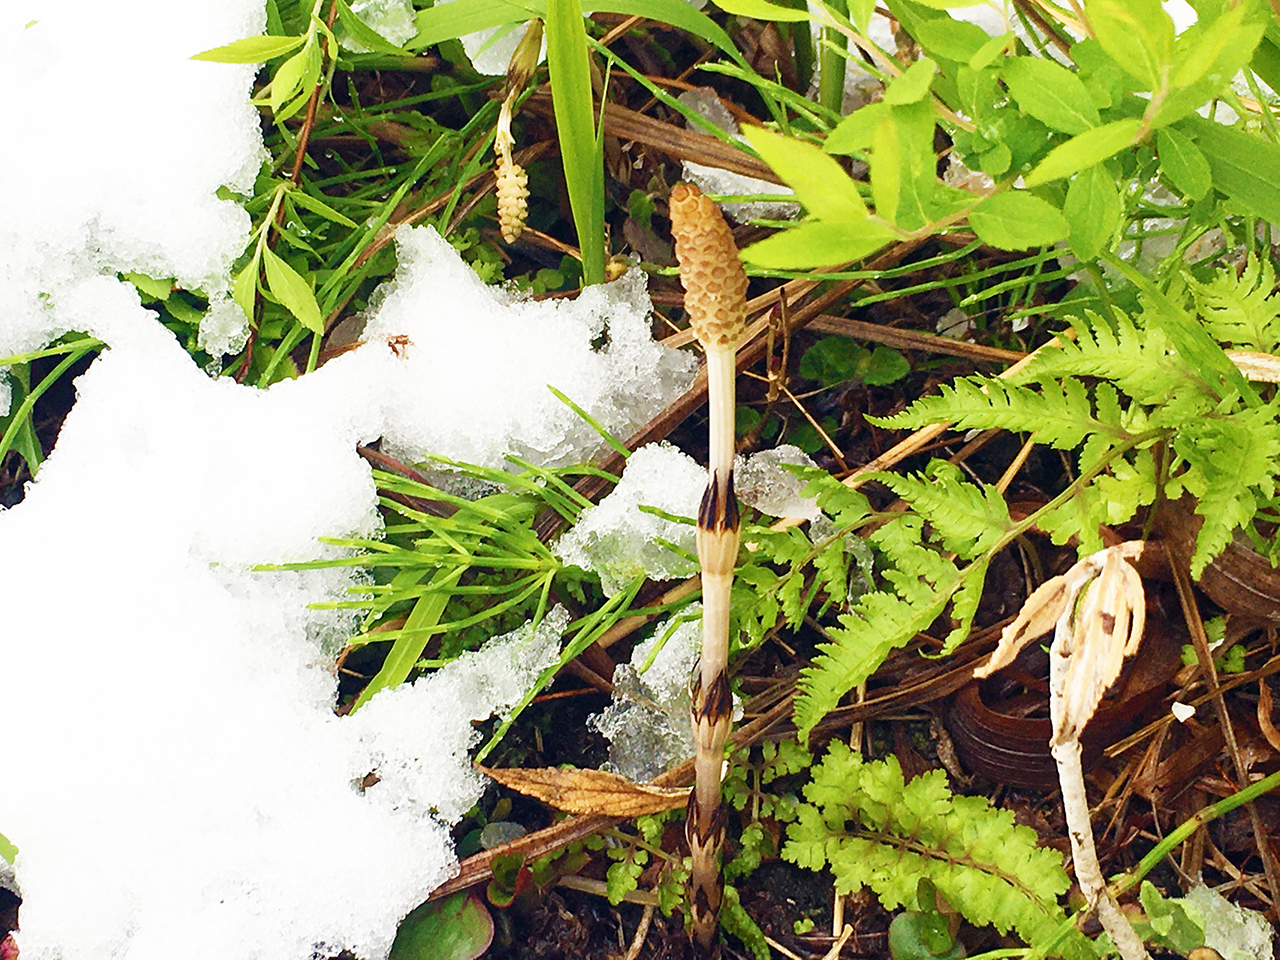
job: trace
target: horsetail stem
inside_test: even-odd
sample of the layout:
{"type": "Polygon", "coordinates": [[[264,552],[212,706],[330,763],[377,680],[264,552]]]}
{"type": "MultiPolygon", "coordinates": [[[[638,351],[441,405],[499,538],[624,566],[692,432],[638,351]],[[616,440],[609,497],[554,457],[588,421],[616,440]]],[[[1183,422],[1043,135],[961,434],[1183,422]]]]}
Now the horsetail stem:
{"type": "Polygon", "coordinates": [[[732,722],[732,700],[727,671],[730,622],[730,596],[739,542],[739,517],[733,482],[736,347],[745,330],[745,300],[747,281],[731,232],[717,206],[692,185],[678,183],[670,195],[672,230],[691,328],[707,354],[709,422],[709,482],[700,507],[696,538],[703,592],[702,650],[692,698],[692,721],[695,744],[695,787],[690,797],[685,829],[692,856],[690,891],[692,940],[703,958],[717,955],[716,926],[723,893],[720,863],[726,817],[720,790],[725,745],[732,722]]]}

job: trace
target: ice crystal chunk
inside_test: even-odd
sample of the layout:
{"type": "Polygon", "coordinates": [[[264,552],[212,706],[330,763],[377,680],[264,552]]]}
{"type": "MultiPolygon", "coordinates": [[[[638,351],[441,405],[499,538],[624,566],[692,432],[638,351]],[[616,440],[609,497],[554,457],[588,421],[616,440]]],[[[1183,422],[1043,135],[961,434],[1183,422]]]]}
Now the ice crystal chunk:
{"type": "Polygon", "coordinates": [[[814,462],[802,450],[792,445],[782,445],[773,449],[761,451],[747,458],[739,458],[735,466],[735,489],[741,502],[771,517],[816,520],[821,514],[815,499],[801,496],[805,482],[784,468],[783,464],[815,466],[814,462]]]}
{"type": "Polygon", "coordinates": [[[634,578],[641,575],[660,580],[691,576],[697,571],[694,524],[680,524],[640,510],[641,505],[655,507],[669,514],[694,520],[706,482],[706,469],[666,442],[644,446],[630,456],[619,484],[598,505],[585,511],[574,528],[561,538],[555,550],[563,561],[598,573],[605,593],[611,596],[625,588],[634,578]],[[660,538],[684,551],[685,556],[662,545],[660,538]]]}
{"type": "MultiPolygon", "coordinates": [[[[350,6],[353,12],[368,26],[394,45],[401,46],[417,34],[415,11],[411,0],[352,0],[350,6]]],[[[341,45],[352,52],[363,53],[370,51],[366,46],[343,32],[339,26],[339,37],[341,45]]]]}
{"type": "Polygon", "coordinates": [[[249,322],[243,310],[229,298],[213,301],[200,321],[198,333],[198,346],[216,359],[225,355],[238,353],[245,345],[249,332],[249,322]]]}
{"type": "Polygon", "coordinates": [[[574,300],[533,301],[484,284],[456,252],[432,227],[420,227],[398,232],[399,266],[393,286],[366,327],[366,339],[404,335],[409,340],[404,371],[389,388],[388,402],[397,428],[383,435],[389,449],[412,461],[430,453],[493,467],[504,467],[504,454],[512,453],[546,464],[561,465],[586,459],[602,445],[599,435],[548,389],[555,386],[615,435],[626,438],[689,387],[696,368],[695,357],[654,343],[650,331],[650,304],[643,275],[633,270],[616,282],[587,288],[574,300]],[[404,417],[407,410],[431,410],[429,417],[404,417]]]}
{"type": "Polygon", "coordinates": [[[1192,888],[1183,900],[1203,926],[1205,934],[1205,945],[1215,950],[1226,960],[1271,960],[1274,956],[1274,931],[1263,914],[1247,910],[1232,903],[1214,890],[1204,885],[1199,885],[1192,888]]]}
{"type": "Polygon", "coordinates": [[[654,635],[636,646],[629,664],[621,664],[615,669],[613,703],[588,721],[611,741],[608,768],[638,782],[647,782],[695,752],[690,721],[689,678],[698,655],[701,632],[701,604],[696,603],[656,628],[654,635]]]}

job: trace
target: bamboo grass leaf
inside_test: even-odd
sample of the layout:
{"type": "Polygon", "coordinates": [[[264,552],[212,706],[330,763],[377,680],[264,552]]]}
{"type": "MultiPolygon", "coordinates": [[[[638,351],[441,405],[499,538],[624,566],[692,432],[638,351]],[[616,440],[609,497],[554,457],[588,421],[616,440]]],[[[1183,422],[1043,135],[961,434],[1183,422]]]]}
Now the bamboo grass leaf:
{"type": "Polygon", "coordinates": [[[306,39],[302,36],[273,36],[269,35],[244,38],[223,46],[204,51],[191,57],[194,60],[232,64],[259,64],[283,55],[297,49],[306,39]]]}

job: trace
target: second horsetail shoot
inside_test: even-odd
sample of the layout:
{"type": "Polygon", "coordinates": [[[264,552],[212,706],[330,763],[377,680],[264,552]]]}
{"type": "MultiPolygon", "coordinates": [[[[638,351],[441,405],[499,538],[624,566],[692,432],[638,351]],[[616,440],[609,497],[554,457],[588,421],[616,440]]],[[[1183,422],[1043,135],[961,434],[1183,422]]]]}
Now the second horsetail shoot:
{"type": "Polygon", "coordinates": [[[686,833],[692,859],[690,887],[691,937],[702,956],[717,954],[716,928],[723,892],[720,864],[725,822],[721,782],[725,746],[732,722],[732,700],[727,669],[730,623],[730,596],[740,537],[738,508],[733,484],[736,348],[744,333],[747,278],[729,227],[715,204],[691,184],[677,184],[669,195],[672,229],[691,328],[706,352],[709,418],[708,484],[699,509],[696,540],[703,592],[702,643],[699,670],[693,681],[692,704],[696,781],[688,806],[686,833]]]}

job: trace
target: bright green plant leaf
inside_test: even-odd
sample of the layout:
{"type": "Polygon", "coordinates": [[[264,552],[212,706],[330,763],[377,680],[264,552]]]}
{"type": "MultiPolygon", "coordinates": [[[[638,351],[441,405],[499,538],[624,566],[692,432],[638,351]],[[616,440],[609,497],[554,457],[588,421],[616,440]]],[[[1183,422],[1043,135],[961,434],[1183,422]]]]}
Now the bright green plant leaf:
{"type": "Polygon", "coordinates": [[[260,257],[256,254],[244,267],[236,277],[233,284],[233,300],[242,310],[252,324],[254,312],[257,290],[258,274],[260,267],[260,257]]]}
{"type": "Polygon", "coordinates": [[[546,27],[547,56],[557,131],[566,183],[583,261],[584,284],[602,283],[604,279],[604,192],[601,147],[595,126],[594,105],[584,22],[579,0],[548,0],[546,27]]]}
{"type": "Polygon", "coordinates": [[[751,146],[794,191],[797,198],[812,215],[827,220],[857,220],[867,217],[866,206],[854,182],[835,160],[817,146],[794,138],[784,137],[760,127],[746,125],[743,134],[751,146]]]}
{"type": "Polygon", "coordinates": [[[1256,215],[1272,222],[1280,222],[1280,147],[1260,136],[1192,116],[1188,121],[1195,136],[1197,145],[1208,162],[1214,187],[1256,215]]]}
{"type": "Polygon", "coordinates": [[[936,157],[933,150],[934,112],[930,102],[890,107],[889,115],[878,124],[873,136],[870,170],[872,194],[879,218],[907,230],[917,229],[930,221],[931,202],[936,184],[936,157]]]}
{"type": "Polygon", "coordinates": [[[1044,58],[1017,57],[1008,59],[1003,68],[1003,77],[1011,95],[1022,110],[1044,123],[1052,129],[1071,134],[1080,134],[1099,125],[1100,118],[1090,99],[1083,83],[1077,75],[1054,61],[1044,58]]]}
{"type": "Polygon", "coordinates": [[[1198,200],[1205,196],[1212,184],[1210,167],[1203,153],[1189,137],[1175,128],[1165,127],[1157,131],[1157,144],[1161,171],[1178,191],[1189,199],[1198,200]]]}
{"type": "Polygon", "coordinates": [[[302,207],[327,219],[350,228],[354,228],[358,225],[349,218],[337,211],[317,198],[308,194],[303,190],[298,189],[289,191],[288,199],[302,207]]]}
{"type": "Polygon", "coordinates": [[[427,902],[414,909],[401,921],[388,960],[476,960],[487,951],[493,940],[494,924],[488,910],[473,893],[461,892],[451,896],[427,902]]]}
{"type": "Polygon", "coordinates": [[[794,228],[784,230],[744,249],[740,255],[747,262],[761,267],[779,269],[805,269],[861,260],[895,238],[893,232],[870,217],[854,221],[806,221],[794,228]]]}
{"type": "Polygon", "coordinates": [[[1044,200],[1025,191],[1013,191],[991,195],[971,211],[969,218],[970,225],[981,240],[1000,249],[1015,250],[1050,244],[1066,237],[1069,231],[1068,223],[1062,212],[1044,200]]]}
{"type": "Polygon", "coordinates": [[[827,152],[835,154],[847,154],[864,152],[870,148],[876,127],[888,115],[889,107],[880,100],[855,110],[843,118],[828,136],[823,146],[827,152]]]}
{"type": "Polygon", "coordinates": [[[1105,51],[1119,64],[1149,90],[1161,89],[1164,69],[1174,63],[1174,24],[1159,0],[1087,0],[1085,7],[1097,39],[1105,51]]]}
{"type": "Polygon", "coordinates": [[[172,278],[158,279],[139,273],[126,272],[122,274],[123,279],[131,283],[150,300],[144,299],[144,302],[161,301],[167,301],[172,291],[173,282],[172,278]]]}
{"type": "Polygon", "coordinates": [[[392,43],[364,22],[350,7],[344,0],[337,0],[337,9],[339,20],[349,36],[370,51],[388,54],[403,54],[403,49],[392,43]]]}
{"type": "Polygon", "coordinates": [[[867,32],[871,16],[874,12],[876,4],[875,0],[847,0],[848,14],[853,25],[863,34],[867,32]]]}
{"type": "Polygon", "coordinates": [[[826,388],[857,378],[869,385],[882,385],[895,382],[910,372],[910,364],[899,352],[883,346],[867,349],[843,337],[825,337],[817,342],[804,353],[798,369],[800,376],[818,381],[826,388]]]}
{"type": "Polygon", "coordinates": [[[780,6],[763,0],[714,0],[717,6],[731,14],[764,21],[800,22],[809,20],[808,9],[798,9],[780,6]]]}
{"type": "Polygon", "coordinates": [[[258,64],[290,52],[301,46],[304,41],[303,36],[258,36],[245,38],[223,46],[204,51],[195,55],[190,59],[213,62],[237,64],[258,64]]]}
{"type": "Polygon", "coordinates": [[[936,63],[925,56],[915,62],[901,75],[890,82],[884,93],[883,102],[892,105],[901,105],[915,103],[928,96],[929,89],[937,69],[936,63]]]}
{"type": "Polygon", "coordinates": [[[19,849],[1,833],[0,835],[0,858],[11,864],[13,864],[19,849]]]}
{"type": "Polygon", "coordinates": [[[1069,242],[1072,251],[1080,260],[1092,260],[1105,248],[1117,231],[1122,213],[1122,202],[1114,180],[1103,165],[1099,164],[1078,173],[1069,186],[1063,210],[1070,228],[1069,242]]]}
{"type": "Polygon", "coordinates": [[[307,328],[318,334],[324,333],[324,324],[311,285],[269,247],[263,246],[266,279],[268,288],[286,309],[307,328]]]}
{"type": "Polygon", "coordinates": [[[297,95],[302,88],[303,78],[308,66],[308,51],[304,49],[294,54],[277,69],[271,81],[269,104],[273,114],[278,116],[283,105],[297,95]]]}
{"type": "Polygon", "coordinates": [[[1141,121],[1136,119],[1125,119],[1111,122],[1087,131],[1054,148],[1024,180],[1028,187],[1034,187],[1069,175],[1098,163],[1132,144],[1141,129],[1141,121]]]}
{"type": "Polygon", "coordinates": [[[1015,36],[1011,31],[1002,35],[988,38],[985,42],[973,55],[966,65],[973,70],[981,70],[991,65],[1009,45],[1015,42],[1015,36]]]}
{"type": "Polygon", "coordinates": [[[1267,6],[1259,0],[1225,6],[1217,18],[1208,23],[1197,23],[1187,29],[1177,42],[1177,64],[1169,83],[1175,89],[1189,87],[1208,77],[1216,81],[1229,81],[1250,60],[1266,26],[1267,6]]]}
{"type": "Polygon", "coordinates": [[[984,0],[915,0],[919,5],[933,9],[942,10],[971,6],[984,2],[984,0]]]}
{"type": "Polygon", "coordinates": [[[960,63],[968,63],[992,38],[980,27],[974,24],[947,17],[922,22],[915,38],[922,48],[930,54],[960,63]]]}

